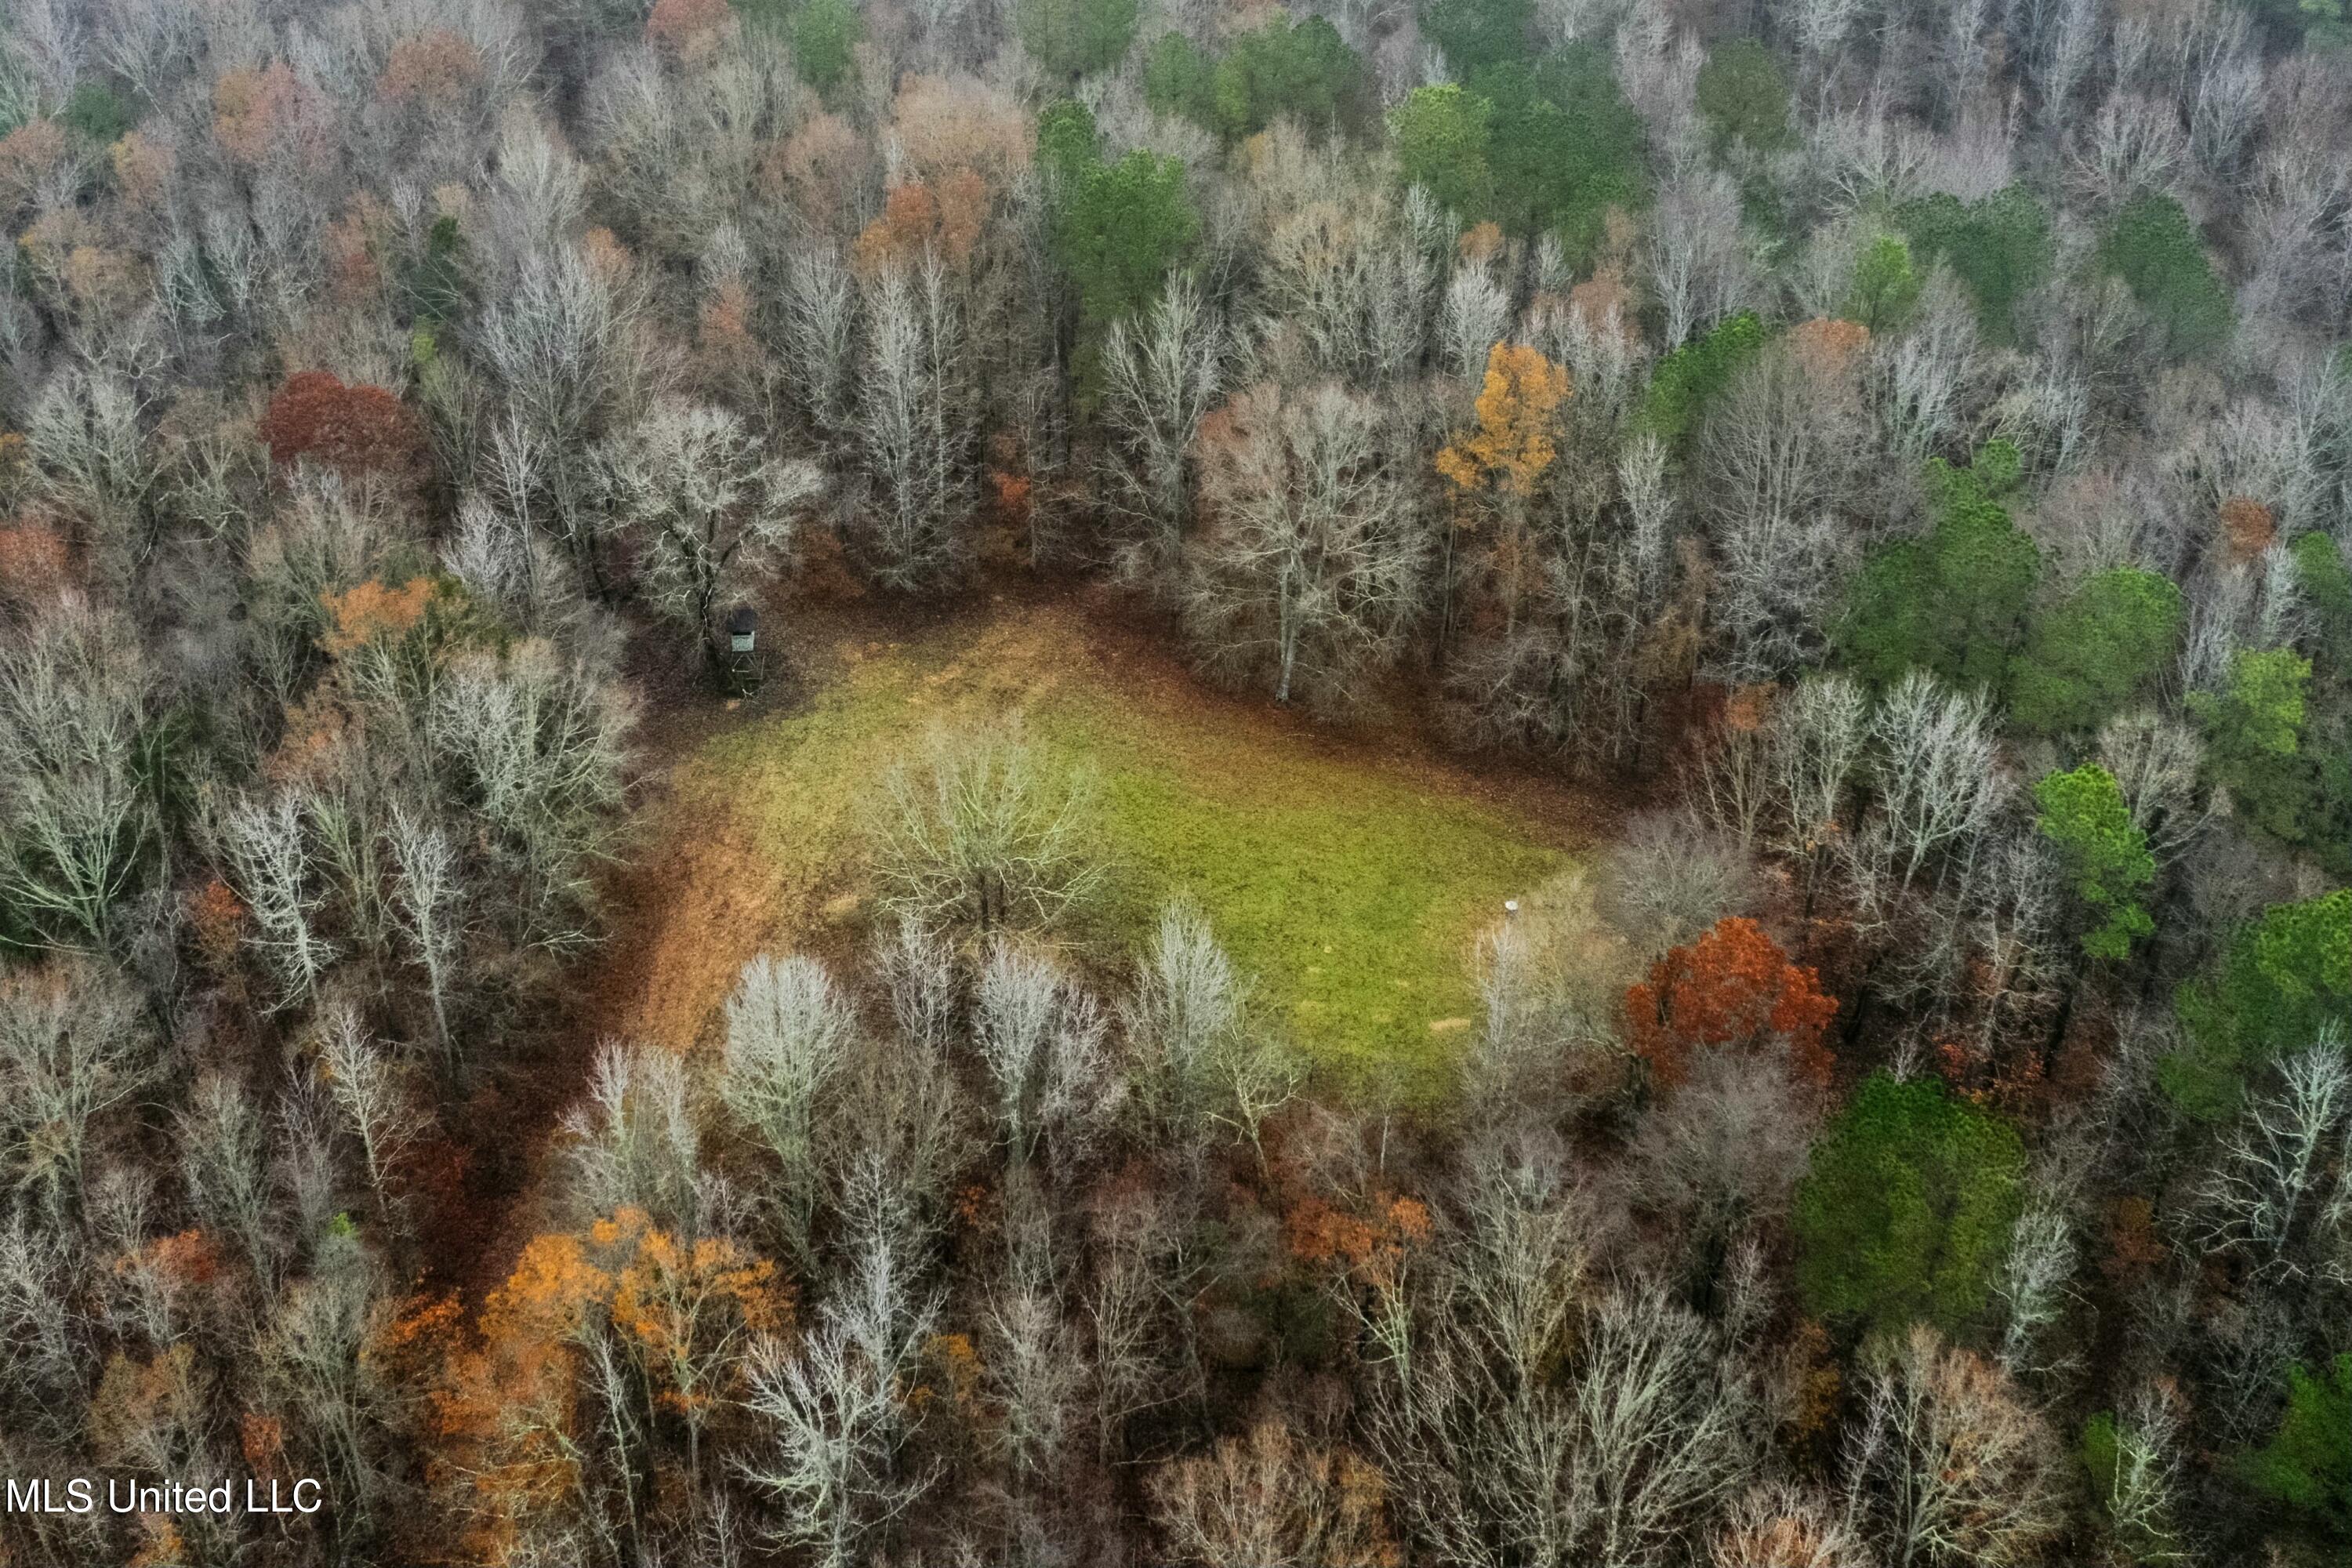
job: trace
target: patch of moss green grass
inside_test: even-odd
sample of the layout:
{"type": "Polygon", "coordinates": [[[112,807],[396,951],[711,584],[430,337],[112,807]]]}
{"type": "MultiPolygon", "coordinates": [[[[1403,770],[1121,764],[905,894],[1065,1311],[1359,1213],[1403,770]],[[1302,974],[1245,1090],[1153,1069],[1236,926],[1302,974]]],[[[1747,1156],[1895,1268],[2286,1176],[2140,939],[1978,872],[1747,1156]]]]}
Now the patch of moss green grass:
{"type": "Polygon", "coordinates": [[[1386,1070],[1422,1093],[1441,1086],[1476,1005],[1470,959],[1475,934],[1499,916],[1503,900],[1528,892],[1560,868],[1565,858],[1504,815],[1479,804],[1439,795],[1380,766],[1222,731],[1190,717],[1139,713],[1097,698],[1038,715],[1045,734],[1094,768],[1105,836],[1115,848],[1100,917],[1108,935],[1139,944],[1166,899],[1184,896],[1201,907],[1240,969],[1252,975],[1264,1022],[1284,1030],[1344,1088],[1361,1088],[1386,1070]]]}
{"type": "MultiPolygon", "coordinates": [[[[1109,869],[1093,906],[1068,934],[1091,964],[1123,975],[1169,899],[1186,898],[1205,913],[1239,969],[1254,977],[1253,999],[1263,1025],[1281,1030],[1310,1056],[1318,1094],[1365,1092],[1377,1083],[1420,1100],[1443,1092],[1476,1009],[1470,950],[1504,900],[1525,895],[1566,866],[1554,832],[1385,763],[1324,748],[1282,726],[1234,722],[1217,707],[1047,677],[1032,686],[971,672],[921,644],[857,659],[797,714],[761,722],[719,736],[688,765],[697,795],[722,788],[761,851],[792,863],[782,881],[864,887],[865,804],[899,757],[917,756],[933,725],[1020,710],[1027,736],[1057,762],[1093,775],[1095,818],[1109,869]]],[[[966,650],[971,671],[992,668],[987,657],[966,650]]]]}

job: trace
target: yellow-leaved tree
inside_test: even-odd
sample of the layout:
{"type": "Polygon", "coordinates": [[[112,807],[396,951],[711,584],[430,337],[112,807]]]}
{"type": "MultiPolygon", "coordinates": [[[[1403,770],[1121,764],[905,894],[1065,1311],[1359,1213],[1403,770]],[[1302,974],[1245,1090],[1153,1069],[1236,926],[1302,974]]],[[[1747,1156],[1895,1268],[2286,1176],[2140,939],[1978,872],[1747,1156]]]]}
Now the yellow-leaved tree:
{"type": "Polygon", "coordinates": [[[1538,578],[1538,564],[1528,532],[1528,504],[1543,474],[1555,462],[1561,405],[1573,393],[1567,371],[1531,347],[1497,341],[1490,349],[1483,385],[1475,405],[1475,421],[1438,452],[1435,468],[1452,487],[1456,506],[1444,545],[1441,647],[1450,645],[1455,626],[1460,584],[1474,574],[1487,586],[1506,633],[1515,626],[1538,578]]]}

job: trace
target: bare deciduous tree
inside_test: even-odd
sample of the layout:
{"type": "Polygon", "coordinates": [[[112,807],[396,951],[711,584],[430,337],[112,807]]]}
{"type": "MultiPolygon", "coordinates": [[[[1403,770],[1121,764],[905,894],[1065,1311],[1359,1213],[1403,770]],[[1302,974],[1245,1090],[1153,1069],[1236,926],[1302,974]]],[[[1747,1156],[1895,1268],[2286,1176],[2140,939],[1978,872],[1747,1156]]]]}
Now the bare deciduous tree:
{"type": "Polygon", "coordinates": [[[2236,172],[2248,142],[2259,127],[2263,112],[2264,72],[2259,50],[2242,44],[2238,47],[2213,48],[2200,64],[2190,117],[2190,149],[2210,174],[2225,178],[2236,172]]]}
{"type": "Polygon", "coordinates": [[[1620,1177],[1628,1194],[1645,1210],[1665,1219],[1685,1258],[1711,1275],[1715,1258],[1752,1227],[1769,1225],[1785,1215],[1796,1184],[1807,1168],[1810,1137],[1818,1120],[1817,1096],[1795,1081],[1780,1061],[1713,1051],[1696,1058],[1690,1079],[1646,1114],[1629,1145],[1620,1177]]]}
{"type": "Polygon", "coordinates": [[[1071,1445],[1079,1435],[1093,1370],[1076,1326],[1066,1315],[1045,1260],[1015,1256],[1010,1271],[1015,1279],[994,1291],[986,1309],[987,1351],[982,1354],[988,1386],[1003,1415],[992,1442],[1022,1489],[1050,1486],[1060,1474],[1071,1445]]]}
{"type": "Polygon", "coordinates": [[[1203,918],[1189,905],[1172,904],[1163,909],[1154,940],[1142,957],[1135,986],[1120,1011],[1128,1038],[1138,1058],[1137,1104],[1150,1123],[1181,1141],[1198,1139],[1212,1110],[1208,1102],[1213,1059],[1230,1036],[1243,1028],[1243,985],[1203,918]]]}
{"type": "Polygon", "coordinates": [[[152,796],[136,774],[147,687],[135,636],[128,625],[69,599],[47,611],[21,635],[0,641],[0,892],[53,941],[103,947],[116,937],[122,900],[157,844],[160,826],[152,796]]]}
{"type": "Polygon", "coordinates": [[[865,1560],[866,1548],[878,1531],[919,1500],[938,1479],[935,1470],[904,1465],[903,1450],[920,1416],[912,1400],[917,1363],[938,1312],[938,1300],[919,1297],[892,1249],[877,1244],[865,1249],[846,1291],[824,1304],[815,1325],[794,1348],[772,1342],[753,1354],[746,1405],[772,1436],[770,1451],[743,1464],[745,1478],[779,1503],[778,1543],[804,1552],[827,1568],[847,1568],[865,1560]]]}
{"type": "Polygon", "coordinates": [[[725,1047],[717,1086],[719,1099],[775,1164],[774,1190],[767,1195],[787,1256],[804,1261],[811,1257],[812,1227],[823,1187],[816,1122],[825,1089],[842,1069],[857,1026],[854,1009],[818,961],[798,954],[779,959],[763,953],[746,965],[728,1005],[725,1047]]]}
{"type": "Polygon", "coordinates": [[[1190,279],[1180,275],[1171,279],[1159,299],[1139,320],[1115,321],[1103,348],[1103,416],[1120,447],[1119,460],[1108,466],[1112,504],[1140,526],[1133,570],[1157,581],[1171,581],[1181,555],[1181,535],[1192,510],[1192,447],[1201,423],[1222,387],[1227,347],[1225,328],[1190,279]]]}
{"type": "Polygon", "coordinates": [[[1542,1352],[1521,1334],[1531,1326],[1495,1294],[1510,1283],[1507,1276],[1485,1282],[1466,1279],[1467,1335],[1494,1335],[1503,1356],[1481,1355],[1477,1340],[1420,1356],[1410,1388],[1421,1422],[1411,1467],[1397,1475],[1403,1505],[1433,1540],[1475,1562],[1493,1553],[1557,1568],[1574,1563],[1641,1564],[1659,1561],[1748,1479],[1741,1400],[1727,1387],[1706,1325],[1654,1289],[1611,1293],[1574,1316],[1581,1350],[1559,1385],[1549,1388],[1527,1358],[1542,1352]]]}
{"type": "Polygon", "coordinates": [[[1848,36],[1868,8],[1861,0],[1804,0],[1793,8],[1792,26],[1801,55],[1815,72],[1825,71],[1839,55],[1848,36]]]}
{"type": "Polygon", "coordinates": [[[429,1118],[411,1094],[402,1067],[383,1043],[370,1037],[356,1010],[346,1005],[331,1008],[320,1026],[318,1043],[319,1063],[325,1088],[359,1146],[363,1175],[383,1215],[398,1221],[393,1182],[404,1158],[427,1130],[429,1118]]]}
{"type": "Polygon", "coordinates": [[[1378,405],[1328,384],[1293,394],[1266,383],[1240,395],[1203,425],[1198,446],[1211,520],[1192,548],[1186,622],[1212,666],[1264,679],[1280,702],[1300,693],[1323,701],[1345,701],[1360,674],[1391,658],[1418,603],[1425,540],[1410,514],[1406,487],[1384,446],[1387,424],[1378,405]]]}
{"type": "Polygon", "coordinates": [[[2097,1475],[2110,1536],[2133,1563],[2152,1565],[2192,1561],[2178,1519],[2183,1482],[2179,1393],[2167,1384],[2141,1384],[2126,1396],[2110,1426],[2114,1444],[2112,1471],[2097,1475]]]}
{"type": "MultiPolygon", "coordinates": [[[[1389,384],[1417,372],[1429,332],[1439,272],[1428,247],[1417,243],[1416,226],[1428,215],[1417,210],[1418,189],[1407,193],[1402,209],[1379,196],[1350,193],[1348,200],[1315,199],[1276,221],[1265,237],[1260,313],[1250,330],[1261,370],[1276,360],[1302,362],[1314,374],[1333,376],[1353,384],[1389,384]]],[[[1490,289],[1452,303],[1471,307],[1468,319],[1449,309],[1442,331],[1450,355],[1463,340],[1507,328],[1507,310],[1498,323],[1489,308],[1495,298],[1490,289]]],[[[1483,363],[1485,345],[1471,346],[1472,366],[1483,363]]]]}
{"type": "Polygon", "coordinates": [[[658,1226],[678,1236],[704,1235],[709,1206],[692,1083],[680,1055],[659,1047],[629,1047],[608,1041],[598,1053],[583,1103],[565,1114],[562,1125],[569,1141],[570,1191],[583,1220],[609,1215],[625,1207],[641,1210],[658,1226]]]}
{"type": "Polygon", "coordinates": [[[1925,672],[1913,670],[1882,698],[1870,723],[1874,752],[1874,803],[1851,840],[1847,859],[1859,890],[1874,903],[1895,889],[1907,890],[1935,857],[1965,846],[1990,827],[2005,789],[1988,707],[1981,699],[1948,692],[1925,672]]]}
{"type": "Polygon", "coordinates": [[[264,801],[247,801],[234,809],[223,827],[224,845],[242,895],[255,920],[248,941],[259,952],[278,987],[276,1006],[281,1009],[308,1002],[338,952],[320,930],[320,915],[326,900],[313,868],[303,799],[290,789],[264,801]]]}
{"type": "Polygon", "coordinates": [[[1510,336],[1511,310],[1508,298],[1486,265],[1465,264],[1456,269],[1441,301],[1438,331],[1441,363],[1449,374],[1474,386],[1482,376],[1493,346],[1510,336]]]}
{"type": "Polygon", "coordinates": [[[1649,127],[1652,141],[1670,161],[1678,163],[1696,156],[1697,140],[1696,79],[1706,56],[1696,34],[1663,7],[1634,6],[1615,37],[1614,52],[1617,75],[1626,97],[1649,127]]]}
{"type": "Polygon", "coordinates": [[[390,898],[394,917],[424,972],[436,1044],[446,1058],[454,1049],[448,1009],[464,934],[463,888],[458,872],[455,847],[442,828],[395,803],[389,833],[397,873],[390,898]]]}
{"type": "Polygon", "coordinates": [[[1702,427],[1699,458],[1723,567],[1713,609],[1732,675],[1742,680],[1773,679],[1820,658],[1848,552],[1833,514],[1847,498],[1861,442],[1853,372],[1834,349],[1805,353],[1776,346],[1742,372],[1702,427]]]}
{"type": "Polygon", "coordinates": [[[1364,1460],[1345,1449],[1331,1451],[1308,1447],[1280,1420],[1255,1423],[1245,1437],[1223,1439],[1206,1455],[1171,1461],[1153,1473],[1148,1481],[1155,1516],[1176,1559],[1213,1568],[1244,1563],[1273,1568],[1373,1568],[1394,1560],[1396,1548],[1382,1526],[1382,1479],[1364,1460]]]}
{"type": "Polygon", "coordinates": [[[1597,901],[1601,913],[1643,956],[1654,956],[1693,939],[1724,916],[1751,909],[1762,891],[1752,860],[1735,837],[1685,810],[1644,813],[1630,821],[1622,837],[1608,850],[1597,901]]]}
{"type": "Polygon", "coordinates": [[[2042,1419],[2023,1403],[1998,1366],[1972,1352],[1943,1344],[1932,1329],[1921,1325],[1877,1353],[1864,1379],[1865,1407],[1859,1424],[1849,1431],[1845,1455],[1846,1518],[1895,1562],[1988,1568],[2033,1562],[2059,1527],[2060,1454],[2042,1419]]]}
{"type": "Polygon", "coordinates": [[[274,1285],[278,1267],[289,1239],[278,1234],[272,1223],[268,1137],[264,1119],[241,1082],[213,1073],[199,1079],[177,1121],[181,1173],[194,1210],[202,1221],[241,1245],[256,1279],[267,1289],[274,1285]]]}
{"type": "Polygon", "coordinates": [[[73,367],[56,375],[33,407],[25,435],[46,487],[62,505],[90,519],[99,538],[119,569],[143,556],[149,547],[147,508],[163,474],[142,426],[149,405],[122,375],[111,369],[73,367]]]}
{"type": "Polygon", "coordinates": [[[1124,1090],[1108,1051],[1107,1020],[1098,1003],[1047,959],[1022,951],[999,936],[980,966],[973,1029],[974,1044],[993,1084],[998,1131],[1017,1163],[1032,1160],[1042,1142],[1050,1143],[1055,1163],[1066,1167],[1077,1163],[1117,1110],[1124,1090]]]}
{"type": "Polygon", "coordinates": [[[310,1273],[287,1287],[268,1326],[256,1337],[255,1351],[264,1385],[277,1394],[277,1406],[289,1413],[289,1447],[305,1450],[346,1501],[356,1523],[387,1503],[394,1479],[376,1448],[399,1391],[386,1385],[373,1359],[365,1353],[378,1322],[373,1311],[383,1287],[377,1270],[353,1240],[332,1238],[310,1273]]]}
{"type": "Polygon", "coordinates": [[[642,301],[570,243],[560,243],[535,249],[524,258],[512,289],[485,311],[479,334],[484,356],[502,387],[518,432],[542,458],[537,464],[521,464],[520,447],[509,454],[507,468],[515,475],[530,472],[542,499],[530,515],[543,517],[571,552],[585,580],[599,582],[595,551],[603,522],[593,444],[604,433],[614,412],[641,401],[654,377],[635,335],[642,301]]]}
{"type": "Polygon", "coordinates": [[[2187,141],[2172,106],[2136,93],[2117,92],[2105,100],[2089,127],[2078,135],[2070,169],[2077,183],[2102,205],[2117,205],[2140,190],[2167,190],[2189,153],[2187,141]]]}
{"type": "Polygon", "coordinates": [[[2195,731],[2187,724],[2143,708],[2112,717],[2100,727],[2096,746],[2098,760],[2115,776],[2133,820],[2160,859],[2168,859],[2190,844],[2211,820],[2211,806],[2200,786],[2204,746],[2195,731]]]}
{"type": "Polygon", "coordinates": [[[1652,290],[1664,314],[1664,342],[1669,350],[1724,319],[1756,295],[1754,270],[1740,220],[1740,199],[1737,184],[1727,172],[1706,169],[1672,183],[1660,194],[1646,243],[1645,259],[1652,290]]]}
{"type": "Polygon", "coordinates": [[[2307,1237],[2313,1221],[2321,1216],[2331,1179],[2328,1169],[2352,1152],[2352,1066],[2347,1066],[2343,1029],[2332,1023],[2310,1047],[2281,1060],[2276,1086],[2254,1097],[2225,1139],[2215,1165],[2196,1189],[2197,1240],[2204,1249],[2242,1249],[2259,1276],[2291,1279],[2305,1274],[2313,1267],[2307,1237]]]}
{"type": "Polygon", "coordinates": [[[2029,47],[2032,67],[2041,82],[2042,114],[2055,126],[2066,122],[2069,100],[2092,71],[2104,41],[2105,26],[2095,0],[2059,0],[2056,5],[2035,7],[2036,26],[2029,47]]]}
{"type": "Polygon", "coordinates": [[[1775,848],[1804,862],[1809,893],[1818,868],[1843,829],[1845,798],[1864,757],[1870,701],[1862,684],[1842,674],[1831,673],[1806,679],[1773,710],[1767,765],[1776,808],[1775,848]]]}
{"type": "Polygon", "coordinates": [[[2079,1257],[2072,1218],[2057,1205],[2039,1204],[2030,1206],[2012,1230],[2009,1251],[1995,1289],[2006,1314],[1999,1359],[2013,1378],[2047,1371],[2039,1358],[2044,1331],[2062,1318],[2072,1296],[2071,1281],[2079,1257]]]}
{"type": "Polygon", "coordinates": [[[1746,681],[1775,679],[1819,660],[1851,554],[1833,519],[1822,513],[1802,518],[1775,510],[1748,513],[1726,522],[1720,537],[1721,570],[1711,610],[1725,645],[1725,667],[1736,679],[1746,681]]]}
{"type": "Polygon", "coordinates": [[[457,657],[432,689],[429,732],[449,765],[446,784],[488,829],[492,862],[521,895],[500,900],[494,910],[517,941],[560,950],[574,947],[588,938],[586,916],[594,904],[588,869],[607,849],[614,826],[609,814],[621,798],[624,744],[635,716],[623,693],[578,659],[567,659],[548,641],[526,638],[501,656],[485,651],[457,657]]]}
{"type": "Polygon", "coordinates": [[[733,602],[746,597],[790,545],[796,512],[820,491],[823,479],[814,465],[770,458],[740,416],[727,410],[665,399],[605,448],[606,480],[616,518],[639,541],[641,589],[656,612],[691,632],[708,657],[716,659],[720,617],[733,602]]]}
{"type": "Polygon", "coordinates": [[[1093,792],[1091,775],[1053,762],[1027,740],[1016,723],[960,732],[933,731],[922,763],[900,763],[884,779],[884,801],[875,825],[875,856],[891,909],[928,928],[1032,931],[1050,929],[1092,892],[1102,874],[1087,839],[1093,792]]]}
{"type": "MultiPolygon", "coordinates": [[[[1861,368],[1863,399],[1882,439],[1893,448],[1920,460],[1948,441],[1969,416],[1980,369],[1976,306],[1948,269],[1938,268],[1928,272],[1911,326],[1897,339],[1871,343],[1861,368]]],[[[2069,449],[2066,440],[2036,433],[2034,448],[2054,447],[2053,458],[2069,449]]],[[[2021,401],[2009,424],[2018,433],[2038,405],[2021,401]]]]}
{"type": "Polygon", "coordinates": [[[1142,957],[1135,987],[1119,1009],[1129,1043],[1139,1060],[1135,1089],[1148,1126],[1172,1136],[1181,1147],[1195,1148],[1211,1125],[1222,1123],[1255,1150],[1263,1122],[1287,1103],[1303,1078],[1303,1062],[1252,1022],[1246,1009],[1247,984],[1235,972],[1202,914],[1187,904],[1165,907],[1153,940],[1142,957]]]}
{"type": "Polygon", "coordinates": [[[978,1117],[950,1051],[962,1044],[962,1019],[953,953],[943,939],[904,919],[877,938],[873,965],[898,1028],[862,1036],[840,1079],[835,1113],[824,1123],[827,1165],[836,1190],[853,1188],[877,1175],[887,1177],[893,1211],[918,1235],[943,1223],[950,1184],[985,1145],[978,1117]]]}
{"type": "Polygon", "coordinates": [[[803,407],[816,428],[835,443],[845,444],[855,437],[856,289],[850,273],[830,251],[813,250],[795,257],[787,268],[780,315],[785,363],[803,407]]]}
{"type": "Polygon", "coordinates": [[[39,1192],[53,1216],[78,1217],[83,1205],[86,1167],[95,1122],[152,1079],[157,1068],[151,1032],[138,1009],[135,996],[119,978],[89,961],[68,959],[0,977],[0,1070],[11,1087],[0,1114],[0,1171],[7,1172],[12,1188],[39,1192]]]}
{"type": "Polygon", "coordinates": [[[76,1285],[68,1255],[58,1244],[58,1237],[21,1211],[11,1213],[0,1226],[0,1404],[8,1410],[15,1433],[70,1441],[86,1413],[85,1376],[89,1349],[79,1333],[69,1302],[76,1285]]]}
{"type": "Polygon", "coordinates": [[[869,572],[892,589],[927,591],[941,587],[961,574],[970,555],[969,522],[974,501],[972,451],[978,435],[978,411],[971,384],[963,321],[942,263],[933,257],[917,268],[889,268],[866,291],[867,344],[857,426],[860,452],[874,492],[860,509],[856,537],[869,572]]]}

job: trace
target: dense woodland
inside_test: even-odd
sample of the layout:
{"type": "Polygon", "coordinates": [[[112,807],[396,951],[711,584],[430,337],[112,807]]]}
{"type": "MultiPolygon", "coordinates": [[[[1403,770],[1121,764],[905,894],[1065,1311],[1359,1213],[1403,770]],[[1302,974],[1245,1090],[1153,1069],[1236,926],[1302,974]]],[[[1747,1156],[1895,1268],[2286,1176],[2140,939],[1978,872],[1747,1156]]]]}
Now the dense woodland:
{"type": "Polygon", "coordinates": [[[10,0],[0,34],[0,1474],[324,1481],[314,1517],[0,1516],[0,1563],[1094,1565],[1834,1568],[2344,1562],[2352,1543],[2352,72],[2342,0],[1340,0],[1295,10],[1202,0],[10,0]],[[598,963],[660,708],[716,707],[726,615],[758,604],[771,647],[831,597],[923,616],[1005,585],[1111,595],[1209,683],[1579,782],[1624,807],[1590,847],[1594,906],[1636,965],[1596,979],[1577,933],[1536,907],[1465,953],[1484,997],[1442,1096],[1391,1094],[1314,1075],[1196,910],[1174,901],[1139,951],[1069,939],[1115,845],[1089,836],[1084,790],[1009,729],[943,735],[868,791],[874,902],[856,956],[763,955],[692,1052],[578,1036],[570,1002],[598,963]]]}

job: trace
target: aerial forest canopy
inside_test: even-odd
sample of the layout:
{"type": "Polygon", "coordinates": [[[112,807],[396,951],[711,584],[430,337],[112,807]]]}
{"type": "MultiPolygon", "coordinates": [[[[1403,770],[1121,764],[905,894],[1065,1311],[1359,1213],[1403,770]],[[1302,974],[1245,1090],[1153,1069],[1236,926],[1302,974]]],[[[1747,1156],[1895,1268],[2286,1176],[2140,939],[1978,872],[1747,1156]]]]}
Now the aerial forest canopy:
{"type": "Polygon", "coordinates": [[[2314,1568],[2352,1561],[2352,21],[2342,0],[7,0],[0,37],[0,1565],[471,1564],[492,1568],[2314,1568]]]}

